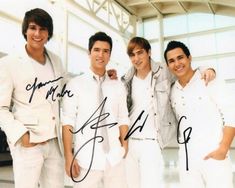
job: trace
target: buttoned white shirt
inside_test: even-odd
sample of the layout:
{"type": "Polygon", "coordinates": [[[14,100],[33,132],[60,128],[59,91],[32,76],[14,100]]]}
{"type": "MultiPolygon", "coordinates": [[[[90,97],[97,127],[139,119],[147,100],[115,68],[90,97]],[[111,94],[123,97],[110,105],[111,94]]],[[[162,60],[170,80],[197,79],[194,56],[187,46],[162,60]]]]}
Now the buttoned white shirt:
{"type": "MultiPolygon", "coordinates": [[[[180,141],[183,142],[183,131],[189,127],[192,127],[192,132],[188,144],[188,152],[191,159],[195,159],[205,157],[207,154],[215,149],[217,149],[222,138],[223,125],[234,126],[235,124],[234,110],[232,108],[228,108],[228,104],[234,104],[233,100],[229,100],[231,93],[226,93],[226,90],[216,80],[211,82],[206,87],[204,80],[201,79],[201,75],[199,71],[196,71],[191,79],[188,84],[184,87],[181,86],[177,80],[172,88],[171,93],[171,100],[172,106],[175,112],[178,121],[183,115],[187,119],[183,118],[180,124],[180,141]]],[[[183,156],[185,147],[183,143],[180,147],[180,151],[183,156]]]]}
{"type": "MultiPolygon", "coordinates": [[[[81,150],[76,157],[78,161],[80,166],[87,169],[91,162],[92,151],[93,145],[93,141],[89,142],[85,147],[84,145],[88,140],[94,138],[95,133],[95,129],[91,129],[91,125],[97,123],[98,120],[94,117],[98,117],[100,112],[96,111],[100,103],[98,96],[98,82],[93,78],[98,76],[94,74],[91,70],[85,74],[78,76],[70,80],[68,84],[68,89],[75,95],[70,98],[67,97],[63,99],[62,121],[63,125],[72,125],[75,131],[79,130],[85,123],[94,119],[95,120],[91,122],[82,130],[75,134],[75,142],[74,149],[75,153],[83,146],[84,146],[81,150]]],[[[106,103],[104,105],[104,109],[103,113],[109,113],[109,115],[105,120],[105,124],[117,122],[117,125],[113,126],[112,128],[108,128],[108,134],[110,150],[107,154],[103,151],[102,142],[99,143],[100,138],[96,139],[93,163],[91,169],[104,170],[106,163],[106,159],[112,165],[118,164],[123,157],[125,150],[121,146],[119,138],[120,135],[119,130],[119,125],[129,125],[129,121],[126,100],[126,93],[125,89],[123,85],[120,81],[116,80],[112,80],[106,75],[104,80],[102,84],[102,89],[104,98],[107,97],[106,103]]],[[[101,136],[100,127],[97,132],[97,136],[101,136]]],[[[104,124],[104,120],[98,125],[100,126],[104,124]]]]}

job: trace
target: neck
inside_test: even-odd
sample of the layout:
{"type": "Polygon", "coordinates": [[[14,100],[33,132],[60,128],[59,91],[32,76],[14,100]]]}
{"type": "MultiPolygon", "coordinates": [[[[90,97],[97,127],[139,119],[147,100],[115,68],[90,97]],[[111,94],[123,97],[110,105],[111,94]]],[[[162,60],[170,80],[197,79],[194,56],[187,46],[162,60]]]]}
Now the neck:
{"type": "Polygon", "coordinates": [[[45,54],[44,47],[40,49],[36,49],[29,47],[31,46],[26,45],[25,49],[26,49],[27,54],[33,59],[42,64],[45,64],[46,59],[45,54]]]}
{"type": "Polygon", "coordinates": [[[182,87],[184,87],[188,84],[186,83],[190,83],[189,82],[193,76],[195,72],[194,70],[193,72],[192,68],[187,74],[180,78],[179,77],[179,82],[182,87]]]}
{"type": "Polygon", "coordinates": [[[92,72],[94,73],[100,77],[104,76],[104,75],[106,71],[105,69],[94,69],[92,66],[91,68],[92,72]]]}
{"type": "Polygon", "coordinates": [[[151,70],[150,64],[149,62],[148,67],[147,65],[144,69],[140,69],[136,71],[136,76],[141,79],[144,79],[148,74],[151,70]]]}

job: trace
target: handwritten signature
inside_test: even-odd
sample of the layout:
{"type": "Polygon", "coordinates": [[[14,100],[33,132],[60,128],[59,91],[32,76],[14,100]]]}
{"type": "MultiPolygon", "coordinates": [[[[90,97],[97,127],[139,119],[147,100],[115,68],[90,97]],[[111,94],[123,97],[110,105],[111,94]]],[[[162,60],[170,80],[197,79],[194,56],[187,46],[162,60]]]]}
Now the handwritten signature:
{"type": "MultiPolygon", "coordinates": [[[[52,101],[55,101],[57,97],[61,98],[65,96],[67,94],[68,97],[72,97],[73,95],[70,90],[66,90],[66,84],[64,84],[62,90],[60,92],[56,93],[57,88],[58,90],[58,85],[54,86],[51,86],[49,91],[47,91],[47,93],[45,97],[47,99],[51,96],[52,101]]],[[[51,84],[58,81],[64,77],[59,77],[53,80],[50,80],[46,82],[41,82],[37,83],[38,79],[36,76],[34,82],[31,86],[31,84],[27,84],[26,89],[28,91],[32,90],[32,92],[29,99],[29,102],[30,104],[32,100],[36,89],[39,89],[49,84],[51,84]]]]}
{"type": "Polygon", "coordinates": [[[90,125],[90,128],[95,130],[94,133],[94,137],[91,138],[82,145],[76,152],[73,158],[70,168],[70,175],[72,180],[77,183],[83,181],[86,177],[90,171],[92,166],[95,154],[94,150],[95,152],[96,141],[99,143],[103,142],[104,138],[101,136],[97,135],[97,132],[99,128],[107,127],[111,128],[119,123],[115,122],[101,125],[99,124],[106,119],[110,114],[111,113],[103,113],[104,106],[106,102],[107,98],[106,96],[105,98],[101,103],[99,106],[91,116],[84,124],[81,128],[76,131],[75,132],[71,131],[72,134],[76,134],[79,132],[83,133],[84,128],[90,125]],[[92,148],[92,152],[90,160],[90,163],[86,173],[85,174],[80,180],[75,180],[73,177],[72,172],[72,168],[73,164],[76,159],[76,157],[78,154],[89,142],[93,142],[92,148]],[[98,112],[98,116],[94,116],[97,114],[98,112]]]}
{"type": "Polygon", "coordinates": [[[180,125],[183,118],[186,119],[187,119],[186,116],[182,116],[179,121],[177,129],[177,140],[178,144],[184,144],[185,146],[186,163],[186,170],[188,171],[189,169],[188,158],[187,143],[189,142],[191,133],[192,131],[192,127],[190,127],[186,128],[183,132],[183,142],[180,142],[179,138],[180,136],[180,125]]]}
{"type": "Polygon", "coordinates": [[[140,121],[144,112],[144,109],[137,118],[127,133],[127,134],[124,139],[125,140],[127,140],[133,133],[139,129],[139,131],[140,133],[143,129],[145,124],[148,117],[148,113],[146,116],[144,120],[143,124],[136,127],[135,127],[138,121],[140,121]]]}

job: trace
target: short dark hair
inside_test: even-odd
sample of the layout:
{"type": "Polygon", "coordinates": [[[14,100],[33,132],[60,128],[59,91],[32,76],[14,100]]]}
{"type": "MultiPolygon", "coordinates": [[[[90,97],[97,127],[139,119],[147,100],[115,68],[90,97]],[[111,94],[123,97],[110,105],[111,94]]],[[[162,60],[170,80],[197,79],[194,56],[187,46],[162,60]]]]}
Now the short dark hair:
{"type": "Polygon", "coordinates": [[[189,57],[191,55],[189,50],[187,46],[183,43],[179,41],[170,41],[167,46],[164,52],[164,57],[167,64],[168,64],[167,61],[167,53],[171,50],[175,49],[176,48],[181,48],[186,56],[189,57]]]}
{"type": "Polygon", "coordinates": [[[133,50],[136,46],[138,46],[142,48],[147,52],[150,50],[151,50],[151,46],[149,42],[145,38],[141,37],[133,37],[129,42],[127,48],[127,54],[130,56],[132,54],[133,50]]]}
{"type": "Polygon", "coordinates": [[[98,32],[93,35],[89,38],[89,42],[88,47],[89,52],[91,52],[91,50],[96,41],[101,41],[108,42],[110,46],[110,54],[112,50],[112,38],[109,36],[104,32],[100,32],[102,31],[98,32]]]}
{"type": "Polygon", "coordinates": [[[26,32],[28,28],[30,22],[34,22],[38,25],[42,27],[43,27],[47,28],[48,32],[48,42],[53,35],[53,21],[51,16],[44,10],[39,8],[36,8],[26,12],[23,20],[22,27],[22,33],[25,39],[27,40],[26,32]]]}

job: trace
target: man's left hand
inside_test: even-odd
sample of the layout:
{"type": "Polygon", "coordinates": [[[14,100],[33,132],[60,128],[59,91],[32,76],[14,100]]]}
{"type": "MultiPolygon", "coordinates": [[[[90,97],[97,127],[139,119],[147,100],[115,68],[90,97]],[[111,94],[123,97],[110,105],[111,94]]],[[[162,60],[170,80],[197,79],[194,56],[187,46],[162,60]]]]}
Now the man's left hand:
{"type": "Polygon", "coordinates": [[[201,78],[205,80],[205,84],[208,85],[209,82],[215,79],[216,75],[215,70],[211,68],[209,68],[202,73],[202,77],[201,78]]]}

